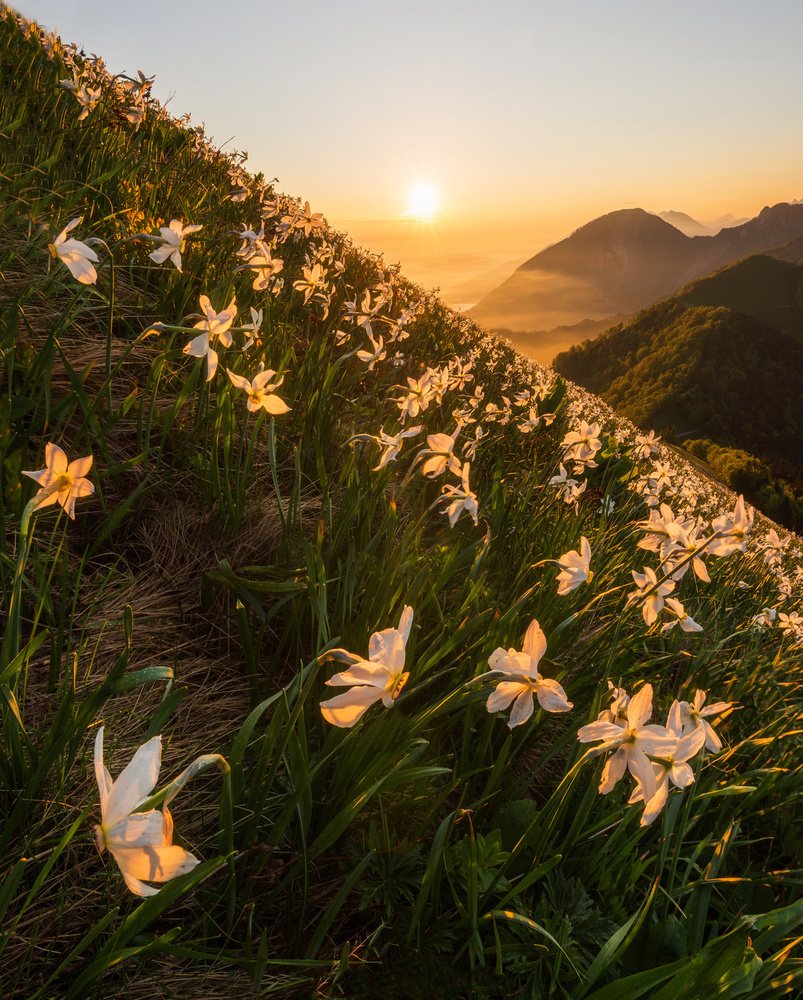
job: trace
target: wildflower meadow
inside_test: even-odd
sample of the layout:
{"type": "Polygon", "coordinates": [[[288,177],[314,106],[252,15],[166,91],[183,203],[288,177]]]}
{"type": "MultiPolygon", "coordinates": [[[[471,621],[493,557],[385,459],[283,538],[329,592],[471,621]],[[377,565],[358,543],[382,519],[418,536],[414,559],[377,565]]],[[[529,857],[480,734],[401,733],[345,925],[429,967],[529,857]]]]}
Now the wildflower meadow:
{"type": "Polygon", "coordinates": [[[150,97],[151,77],[111,76],[103,63],[1,7],[0,172],[2,599],[0,787],[0,997],[56,997],[506,997],[611,1000],[796,996],[803,980],[801,869],[803,547],[657,437],[493,337],[330,227],[319,207],[284,193],[150,97]]]}

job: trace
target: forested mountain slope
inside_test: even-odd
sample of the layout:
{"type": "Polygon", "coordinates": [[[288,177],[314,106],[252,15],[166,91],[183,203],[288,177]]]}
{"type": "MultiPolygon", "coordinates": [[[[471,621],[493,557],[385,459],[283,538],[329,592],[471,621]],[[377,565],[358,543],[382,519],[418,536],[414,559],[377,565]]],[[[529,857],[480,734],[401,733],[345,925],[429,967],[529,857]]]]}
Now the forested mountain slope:
{"type": "Polygon", "coordinates": [[[555,370],[600,396],[639,425],[673,426],[678,433],[694,431],[754,452],[770,451],[798,462],[803,458],[803,410],[799,405],[803,373],[803,344],[798,337],[778,330],[749,315],[725,307],[687,305],[679,295],[642,311],[636,318],[556,357],[555,370]]]}

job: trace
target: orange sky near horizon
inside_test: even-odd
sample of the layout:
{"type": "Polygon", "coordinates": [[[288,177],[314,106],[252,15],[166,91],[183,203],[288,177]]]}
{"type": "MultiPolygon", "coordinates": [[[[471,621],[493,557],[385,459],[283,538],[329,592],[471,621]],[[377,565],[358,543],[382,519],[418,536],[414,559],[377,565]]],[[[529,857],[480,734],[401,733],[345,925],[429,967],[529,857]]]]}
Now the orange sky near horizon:
{"type": "Polygon", "coordinates": [[[186,112],[225,148],[248,149],[247,169],[278,180],[277,189],[307,200],[333,224],[422,284],[448,289],[500,267],[511,268],[600,215],[627,207],[682,211],[706,224],[725,214],[752,218],[766,205],[803,198],[803,135],[799,127],[803,64],[799,54],[803,9],[799,0],[653,0],[561,0],[505,0],[492,8],[483,0],[410,0],[400,9],[366,0],[311,0],[302,6],[242,0],[235,11],[213,0],[194,0],[191,18],[186,4],[141,0],[121,31],[118,10],[102,0],[17,0],[20,12],[104,58],[111,72],[156,74],[153,94],[177,117],[186,112]],[[430,184],[439,194],[439,207],[429,222],[410,217],[409,191],[417,184],[430,184]]]}
{"type": "Polygon", "coordinates": [[[461,217],[450,213],[448,195],[442,198],[439,210],[427,221],[407,218],[402,214],[385,218],[361,216],[351,218],[328,212],[327,219],[337,229],[348,232],[356,243],[382,255],[389,264],[401,263],[403,272],[412,279],[428,287],[439,287],[448,300],[460,284],[509,264],[498,284],[521,263],[547,246],[567,237],[575,230],[593,219],[619,209],[639,207],[651,212],[682,211],[705,225],[729,214],[738,219],[755,217],[766,205],[803,198],[803,181],[799,190],[788,190],[790,184],[781,182],[767,192],[750,194],[735,192],[729,197],[713,191],[710,199],[700,198],[690,204],[669,200],[633,200],[612,204],[605,199],[553,203],[546,212],[542,202],[519,215],[495,216],[466,210],[461,217]]]}

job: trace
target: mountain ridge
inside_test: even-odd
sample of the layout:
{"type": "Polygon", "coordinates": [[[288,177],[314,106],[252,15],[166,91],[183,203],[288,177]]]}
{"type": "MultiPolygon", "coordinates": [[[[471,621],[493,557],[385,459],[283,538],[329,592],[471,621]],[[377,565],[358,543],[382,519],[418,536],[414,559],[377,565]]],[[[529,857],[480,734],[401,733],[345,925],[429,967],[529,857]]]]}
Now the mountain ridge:
{"type": "Polygon", "coordinates": [[[619,313],[632,314],[673,293],[691,281],[743,257],[789,243],[803,234],[803,205],[784,203],[764,207],[758,216],[741,225],[721,230],[715,236],[687,236],[663,219],[639,209],[625,209],[606,214],[582,226],[565,239],[539,252],[519,267],[505,282],[478,302],[469,314],[477,321],[491,328],[507,327],[513,330],[553,329],[558,326],[570,326],[587,319],[596,320],[619,313]]]}
{"type": "Polygon", "coordinates": [[[673,210],[656,213],[659,217],[690,237],[697,235],[714,235],[723,227],[714,225],[706,225],[693,218],[686,213],[673,210]]]}
{"type": "Polygon", "coordinates": [[[687,284],[680,291],[642,310],[638,315],[557,356],[552,363],[556,371],[598,395],[634,422],[664,430],[671,424],[681,432],[703,432],[721,444],[775,456],[794,463],[803,463],[803,424],[797,404],[803,375],[803,265],[758,253],[724,267],[706,277],[687,284]]]}

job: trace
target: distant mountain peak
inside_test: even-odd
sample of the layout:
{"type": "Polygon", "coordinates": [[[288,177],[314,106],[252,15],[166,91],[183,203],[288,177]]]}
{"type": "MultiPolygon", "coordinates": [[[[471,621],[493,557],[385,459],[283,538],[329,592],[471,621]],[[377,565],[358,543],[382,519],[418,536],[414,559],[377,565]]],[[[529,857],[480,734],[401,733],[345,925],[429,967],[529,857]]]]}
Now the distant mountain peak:
{"type": "Polygon", "coordinates": [[[711,228],[718,230],[740,226],[750,221],[749,217],[736,218],[732,213],[727,213],[710,223],[711,228]]]}
{"type": "Polygon", "coordinates": [[[569,240],[581,234],[597,236],[604,231],[620,234],[631,234],[636,236],[666,232],[664,221],[660,217],[641,208],[636,207],[616,210],[601,216],[583,225],[573,232],[569,240]]]}
{"type": "Polygon", "coordinates": [[[696,220],[687,214],[679,211],[671,210],[657,213],[659,217],[679,230],[687,236],[692,237],[700,235],[707,236],[715,235],[721,227],[712,226],[708,226],[696,220]]]}
{"type": "Polygon", "coordinates": [[[505,327],[514,330],[549,330],[575,324],[586,319],[599,320],[618,313],[631,314],[680,289],[684,285],[742,257],[791,243],[803,234],[803,205],[782,203],[763,209],[759,216],[742,224],[721,229],[717,234],[688,236],[665,218],[638,208],[621,209],[602,216],[575,230],[569,237],[542,250],[519,267],[505,282],[482,298],[470,312],[473,319],[490,328],[505,327]]]}
{"type": "Polygon", "coordinates": [[[579,262],[593,271],[613,266],[614,271],[629,266],[635,254],[661,254],[668,248],[674,249],[689,242],[688,238],[675,227],[639,207],[613,211],[591,221],[576,230],[567,238],[546,248],[524,263],[518,270],[575,271],[579,262]]]}

